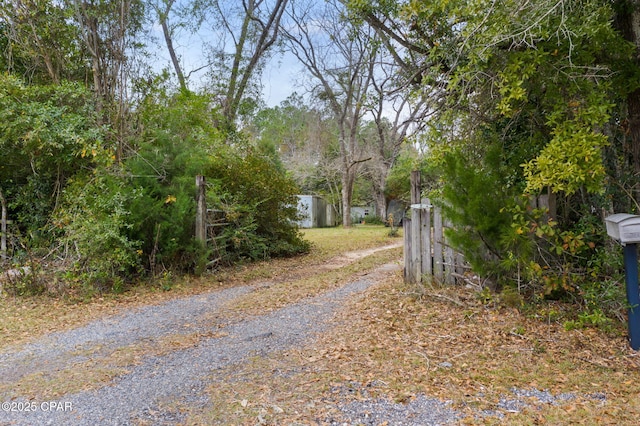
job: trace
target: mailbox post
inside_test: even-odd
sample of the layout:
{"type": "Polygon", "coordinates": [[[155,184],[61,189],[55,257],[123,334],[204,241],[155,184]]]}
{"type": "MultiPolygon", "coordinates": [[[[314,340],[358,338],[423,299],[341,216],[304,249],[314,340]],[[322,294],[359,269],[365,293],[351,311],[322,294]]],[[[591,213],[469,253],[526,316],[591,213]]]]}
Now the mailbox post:
{"type": "Polygon", "coordinates": [[[631,348],[635,350],[640,349],[640,293],[638,275],[638,253],[637,244],[640,243],[640,216],[625,214],[615,214],[605,218],[606,227],[608,235],[613,238],[621,242],[624,247],[624,258],[626,289],[628,308],[628,328],[631,348]]]}

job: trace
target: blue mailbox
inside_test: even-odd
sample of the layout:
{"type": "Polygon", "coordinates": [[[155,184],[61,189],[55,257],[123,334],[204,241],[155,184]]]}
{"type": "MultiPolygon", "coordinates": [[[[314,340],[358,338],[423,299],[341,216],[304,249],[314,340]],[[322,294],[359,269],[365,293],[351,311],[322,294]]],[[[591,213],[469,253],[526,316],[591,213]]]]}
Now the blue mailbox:
{"type": "Polygon", "coordinates": [[[640,349],[640,291],[638,281],[638,255],[637,244],[640,243],[640,216],[628,214],[615,214],[605,218],[606,227],[608,235],[614,239],[622,243],[624,247],[624,257],[626,289],[628,305],[628,324],[630,343],[632,349],[636,350],[640,349]]]}

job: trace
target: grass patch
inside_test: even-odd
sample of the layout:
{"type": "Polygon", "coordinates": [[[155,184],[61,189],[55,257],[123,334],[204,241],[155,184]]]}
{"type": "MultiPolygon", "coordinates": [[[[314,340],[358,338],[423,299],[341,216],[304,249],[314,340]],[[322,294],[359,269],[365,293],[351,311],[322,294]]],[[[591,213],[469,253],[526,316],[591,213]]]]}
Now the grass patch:
{"type": "Polygon", "coordinates": [[[312,268],[294,280],[287,280],[266,284],[257,290],[239,297],[229,302],[224,310],[235,312],[244,316],[264,314],[302,300],[339,287],[355,279],[357,275],[375,268],[380,265],[395,261],[402,255],[402,248],[396,248],[378,252],[335,269],[312,268]]]}
{"type": "Polygon", "coordinates": [[[398,237],[388,237],[388,228],[378,225],[357,225],[350,228],[319,228],[305,229],[303,232],[304,238],[312,243],[312,248],[311,256],[321,260],[346,252],[366,249],[399,241],[403,241],[398,237]]]}

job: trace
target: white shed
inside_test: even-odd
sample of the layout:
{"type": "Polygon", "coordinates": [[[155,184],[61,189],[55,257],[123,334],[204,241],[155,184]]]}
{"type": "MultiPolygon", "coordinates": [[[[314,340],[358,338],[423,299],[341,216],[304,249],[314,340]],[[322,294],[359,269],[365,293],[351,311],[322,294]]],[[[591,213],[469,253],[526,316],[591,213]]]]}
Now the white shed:
{"type": "Polygon", "coordinates": [[[351,215],[352,223],[360,223],[367,220],[367,218],[376,216],[375,206],[352,206],[350,211],[351,215]]]}
{"type": "Polygon", "coordinates": [[[298,195],[298,206],[297,206],[300,217],[298,224],[301,228],[309,228],[335,226],[335,216],[333,206],[329,204],[321,197],[314,195],[298,195]]]}

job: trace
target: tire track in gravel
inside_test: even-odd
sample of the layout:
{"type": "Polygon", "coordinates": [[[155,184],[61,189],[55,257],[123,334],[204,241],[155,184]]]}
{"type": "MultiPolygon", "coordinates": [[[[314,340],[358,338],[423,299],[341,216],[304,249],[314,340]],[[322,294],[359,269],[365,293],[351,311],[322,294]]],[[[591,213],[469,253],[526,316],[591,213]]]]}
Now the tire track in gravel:
{"type": "MultiPolygon", "coordinates": [[[[175,299],[161,304],[135,308],[125,313],[101,319],[82,327],[67,331],[52,333],[33,343],[19,346],[0,354],[0,383],[13,382],[28,374],[43,371],[49,372],[87,361],[89,356],[94,359],[102,355],[107,355],[117,349],[143,341],[156,339],[169,335],[193,333],[198,330],[192,327],[202,317],[218,310],[239,297],[278,282],[291,279],[285,275],[279,279],[223,289],[184,298],[175,299]]],[[[317,271],[338,269],[377,252],[399,247],[398,243],[374,248],[345,253],[328,260],[320,265],[313,265],[301,274],[308,275],[317,271]]],[[[300,271],[295,275],[300,279],[300,271]]],[[[212,328],[207,327],[206,332],[212,328]]]]}
{"type": "Polygon", "coordinates": [[[137,308],[126,313],[92,322],[85,326],[69,331],[53,333],[17,351],[0,354],[0,382],[10,382],[18,380],[27,374],[43,371],[61,370],[69,366],[86,361],[88,356],[81,353],[90,353],[92,358],[141,341],[157,339],[166,335],[187,332],[184,326],[193,322],[202,315],[215,309],[232,300],[253,290],[253,286],[241,286],[183,299],[171,300],[160,305],[137,308]]]}
{"type": "MultiPolygon", "coordinates": [[[[97,424],[118,425],[135,424],[153,414],[155,419],[161,418],[163,424],[174,424],[182,420],[179,412],[158,412],[157,406],[169,400],[186,404],[202,403],[200,395],[211,372],[244,361],[248,357],[287,349],[300,344],[323,329],[325,323],[349,296],[365,290],[399,269],[397,264],[386,264],[337,289],[285,307],[268,314],[237,321],[225,327],[225,336],[219,334],[199,340],[196,345],[160,356],[146,356],[139,364],[129,368],[129,372],[118,377],[109,385],[96,389],[65,396],[56,401],[72,405],[72,412],[46,412],[41,409],[31,412],[12,412],[0,411],[0,423],[7,424],[29,425],[52,424],[93,425],[97,424]]],[[[0,377],[3,382],[12,382],[35,371],[53,371],[72,367],[88,357],[76,353],[98,348],[90,357],[143,340],[184,332],[186,324],[193,324],[201,316],[216,310],[226,303],[261,286],[256,284],[217,291],[201,295],[170,301],[158,306],[149,306],[98,321],[74,330],[53,334],[12,352],[0,354],[0,377]]],[[[369,254],[398,246],[392,245],[363,252],[347,254],[330,261],[326,264],[345,266],[369,254]]],[[[218,324],[200,325],[204,332],[218,331],[218,324]]],[[[28,401],[18,395],[15,403],[28,401]]]]}

